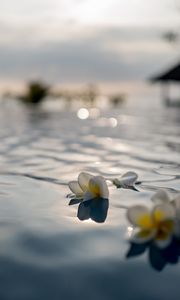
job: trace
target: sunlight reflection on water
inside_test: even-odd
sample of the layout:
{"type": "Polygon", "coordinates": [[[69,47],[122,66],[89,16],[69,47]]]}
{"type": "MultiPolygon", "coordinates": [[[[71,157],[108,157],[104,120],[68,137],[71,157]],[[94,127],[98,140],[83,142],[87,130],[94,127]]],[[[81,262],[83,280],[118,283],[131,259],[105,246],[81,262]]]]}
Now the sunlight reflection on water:
{"type": "Polygon", "coordinates": [[[78,118],[84,120],[88,118],[89,117],[89,113],[88,109],[84,108],[80,108],[77,113],[78,118]]]}

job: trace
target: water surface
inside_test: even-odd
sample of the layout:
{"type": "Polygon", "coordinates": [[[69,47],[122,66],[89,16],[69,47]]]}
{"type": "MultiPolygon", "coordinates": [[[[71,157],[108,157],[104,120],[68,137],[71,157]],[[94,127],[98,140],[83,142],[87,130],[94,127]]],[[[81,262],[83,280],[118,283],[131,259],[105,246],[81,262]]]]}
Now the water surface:
{"type": "Polygon", "coordinates": [[[179,299],[180,287],[179,288],[180,263],[168,263],[161,273],[151,267],[148,258],[148,251],[134,258],[126,259],[126,255],[129,247],[126,237],[128,223],[125,218],[125,210],[121,207],[137,203],[150,203],[150,196],[160,187],[166,188],[173,197],[180,189],[180,110],[173,108],[166,108],[150,99],[141,101],[130,102],[116,109],[111,108],[91,111],[88,119],[83,120],[78,118],[76,110],[63,110],[42,108],[36,111],[18,104],[9,102],[0,104],[0,167],[0,277],[1,281],[0,300],[78,299],[111,300],[121,299],[125,300],[136,299],[179,299]],[[67,182],[76,179],[80,171],[86,171],[96,174],[100,174],[108,178],[119,176],[128,171],[135,171],[139,176],[138,192],[131,190],[118,190],[114,187],[110,187],[109,211],[106,222],[99,224],[89,220],[82,223],[77,217],[77,206],[68,206],[67,192],[68,194],[67,182]]]}

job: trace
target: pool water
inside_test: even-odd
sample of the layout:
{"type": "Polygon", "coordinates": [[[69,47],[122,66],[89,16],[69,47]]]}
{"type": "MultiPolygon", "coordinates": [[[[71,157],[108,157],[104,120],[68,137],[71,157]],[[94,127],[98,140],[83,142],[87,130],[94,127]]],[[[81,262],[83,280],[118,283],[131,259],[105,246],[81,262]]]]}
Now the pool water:
{"type": "Polygon", "coordinates": [[[180,271],[179,256],[169,261],[160,268],[153,266],[150,257],[150,248],[140,252],[136,255],[129,258],[130,245],[127,239],[128,231],[128,223],[125,216],[126,209],[122,207],[138,203],[149,205],[151,196],[160,188],[166,188],[170,195],[175,195],[180,189],[180,110],[173,108],[167,108],[151,99],[145,99],[136,102],[130,101],[117,108],[91,109],[83,115],[83,112],[77,113],[78,109],[50,109],[46,107],[35,110],[21,105],[15,102],[1,102],[0,107],[0,270],[0,300],[7,300],[59,300],[80,299],[93,300],[170,299],[179,299],[180,290],[179,281],[180,271]],[[80,221],[77,217],[78,205],[68,206],[69,200],[66,196],[69,192],[67,184],[69,180],[75,180],[81,171],[102,175],[106,178],[118,177],[129,170],[138,173],[138,192],[130,189],[117,189],[110,184],[109,208],[104,222],[98,223],[92,220],[80,221]]]}

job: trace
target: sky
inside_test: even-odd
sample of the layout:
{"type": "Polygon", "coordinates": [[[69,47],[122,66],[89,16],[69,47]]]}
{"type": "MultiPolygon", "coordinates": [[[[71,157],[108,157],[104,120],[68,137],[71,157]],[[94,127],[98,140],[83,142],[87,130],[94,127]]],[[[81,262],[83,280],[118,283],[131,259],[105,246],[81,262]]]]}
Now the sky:
{"type": "Polygon", "coordinates": [[[141,80],[149,77],[177,61],[177,48],[168,44],[160,37],[166,30],[180,28],[180,6],[176,0],[105,0],[101,1],[93,0],[1,0],[0,5],[0,88],[21,84],[28,80],[41,79],[53,84],[67,84],[71,85],[91,83],[102,83],[107,84],[141,80]]]}

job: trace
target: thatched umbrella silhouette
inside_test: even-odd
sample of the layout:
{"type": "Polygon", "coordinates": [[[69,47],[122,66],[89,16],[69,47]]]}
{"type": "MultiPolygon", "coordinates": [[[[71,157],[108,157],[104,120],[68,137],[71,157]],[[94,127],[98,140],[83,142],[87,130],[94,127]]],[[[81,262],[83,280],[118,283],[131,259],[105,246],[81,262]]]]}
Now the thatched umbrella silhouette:
{"type": "MultiPolygon", "coordinates": [[[[150,78],[150,80],[152,83],[156,83],[159,82],[162,84],[163,88],[163,97],[166,104],[167,105],[169,106],[172,105],[171,99],[170,96],[170,91],[169,89],[170,83],[180,83],[180,63],[179,63],[165,72],[157,76],[150,78]]],[[[180,105],[180,96],[179,98],[179,102],[177,102],[175,103],[180,105]]]]}

